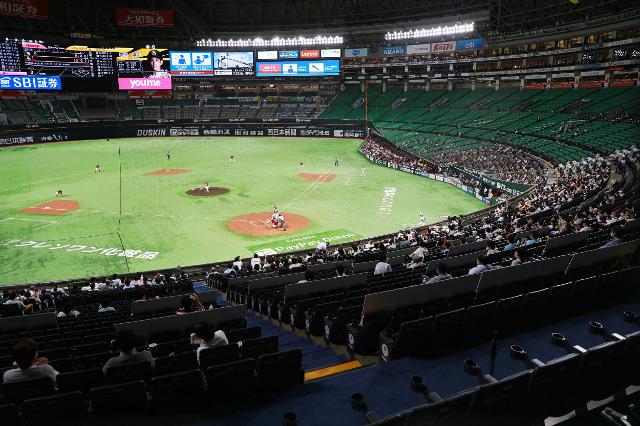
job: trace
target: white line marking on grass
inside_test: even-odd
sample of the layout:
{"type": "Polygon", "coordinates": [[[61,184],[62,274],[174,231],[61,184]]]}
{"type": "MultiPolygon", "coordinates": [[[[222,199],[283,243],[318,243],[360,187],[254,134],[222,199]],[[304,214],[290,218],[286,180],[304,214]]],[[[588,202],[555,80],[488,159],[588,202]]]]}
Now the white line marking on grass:
{"type": "Polygon", "coordinates": [[[37,228],[34,228],[34,231],[39,230],[57,223],[57,221],[46,220],[42,219],[35,219],[15,218],[7,218],[0,220],[0,222],[2,222],[12,220],[26,221],[39,222],[46,222],[46,224],[37,228]]]}
{"type": "Polygon", "coordinates": [[[308,191],[317,189],[321,183],[325,182],[329,178],[329,174],[323,173],[318,176],[318,178],[313,181],[300,193],[282,209],[286,210],[290,207],[303,195],[308,191]]]}

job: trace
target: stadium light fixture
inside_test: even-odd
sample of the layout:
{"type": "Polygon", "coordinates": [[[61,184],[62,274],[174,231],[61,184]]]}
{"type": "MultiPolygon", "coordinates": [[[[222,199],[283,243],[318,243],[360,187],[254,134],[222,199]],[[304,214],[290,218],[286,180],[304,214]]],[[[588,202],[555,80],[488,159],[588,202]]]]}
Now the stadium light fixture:
{"type": "Polygon", "coordinates": [[[474,31],[474,22],[470,22],[466,23],[457,23],[453,25],[418,29],[404,30],[389,32],[385,33],[385,40],[389,41],[433,37],[437,37],[449,35],[454,35],[470,33],[474,31]]]}
{"type": "Polygon", "coordinates": [[[264,39],[260,37],[243,39],[243,38],[223,40],[219,39],[215,40],[207,39],[196,40],[194,44],[198,47],[221,47],[225,48],[230,47],[272,47],[295,46],[330,45],[336,45],[343,44],[344,41],[342,36],[323,36],[319,35],[312,37],[297,36],[295,37],[274,37],[270,39],[264,39]]]}

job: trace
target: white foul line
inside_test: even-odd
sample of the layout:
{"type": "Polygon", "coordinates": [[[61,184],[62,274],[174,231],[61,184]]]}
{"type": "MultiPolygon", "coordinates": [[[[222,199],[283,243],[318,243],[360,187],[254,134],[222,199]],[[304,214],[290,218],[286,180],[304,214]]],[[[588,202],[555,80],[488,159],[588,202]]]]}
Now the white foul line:
{"type": "Polygon", "coordinates": [[[329,178],[329,175],[325,173],[321,174],[320,174],[318,178],[310,183],[307,187],[282,209],[286,210],[292,205],[303,195],[310,189],[313,191],[313,190],[317,189],[318,186],[328,178],[329,178]]]}
{"type": "Polygon", "coordinates": [[[39,222],[47,222],[47,224],[34,229],[35,230],[39,230],[57,223],[57,221],[46,220],[40,219],[35,219],[15,218],[7,218],[0,220],[0,222],[2,222],[12,220],[28,221],[39,222]]]}

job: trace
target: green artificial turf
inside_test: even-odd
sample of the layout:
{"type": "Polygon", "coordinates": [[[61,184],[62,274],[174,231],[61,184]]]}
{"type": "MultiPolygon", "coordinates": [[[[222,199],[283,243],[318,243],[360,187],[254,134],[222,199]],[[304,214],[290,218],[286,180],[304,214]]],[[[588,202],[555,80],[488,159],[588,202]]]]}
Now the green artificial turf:
{"type": "Polygon", "coordinates": [[[0,285],[149,270],[226,260],[238,255],[245,257],[265,248],[305,247],[318,238],[335,237],[334,242],[385,234],[416,223],[421,210],[430,222],[439,221],[442,216],[468,213],[485,207],[482,203],[450,185],[372,164],[358,152],[360,140],[245,137],[181,138],[175,137],[68,142],[0,149],[0,285]],[[279,233],[262,237],[238,235],[227,229],[227,221],[240,214],[271,211],[275,203],[283,212],[300,214],[312,220],[309,228],[297,233],[279,233]],[[80,210],[58,216],[19,213],[21,209],[54,200],[57,188],[63,188],[64,200],[78,201],[80,210]],[[203,186],[206,180],[210,186],[228,187],[231,192],[215,197],[192,197],[185,194],[186,189],[203,186]],[[316,184],[296,177],[300,173],[336,173],[336,178],[330,182],[316,184]],[[380,212],[385,188],[396,188],[390,213],[380,212]],[[191,169],[192,173],[162,176],[145,174],[162,168],[191,169]],[[139,251],[132,257],[121,256],[121,248],[139,251]],[[144,252],[158,252],[153,259],[136,258],[144,252]],[[360,178],[360,169],[364,164],[367,177],[360,178]],[[94,173],[96,163],[101,165],[102,173],[94,173]],[[304,171],[298,168],[299,161],[305,162],[304,171]],[[229,161],[230,154],[238,158],[235,163],[229,161]],[[333,166],[337,156],[341,166],[333,166]]]}

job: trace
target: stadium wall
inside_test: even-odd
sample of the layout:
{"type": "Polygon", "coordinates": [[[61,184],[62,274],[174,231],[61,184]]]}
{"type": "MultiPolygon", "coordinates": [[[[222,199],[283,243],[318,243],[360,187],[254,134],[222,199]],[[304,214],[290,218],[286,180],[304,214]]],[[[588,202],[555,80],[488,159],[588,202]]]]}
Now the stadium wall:
{"type": "Polygon", "coordinates": [[[89,123],[67,123],[60,125],[53,125],[46,127],[22,128],[16,128],[0,131],[0,146],[9,146],[94,139],[146,137],[207,136],[277,136],[308,137],[365,138],[365,126],[363,121],[355,120],[270,120],[262,122],[238,120],[220,121],[211,120],[206,122],[181,121],[163,122],[111,122],[89,123]]]}

